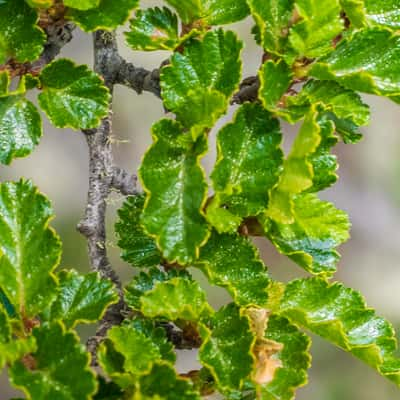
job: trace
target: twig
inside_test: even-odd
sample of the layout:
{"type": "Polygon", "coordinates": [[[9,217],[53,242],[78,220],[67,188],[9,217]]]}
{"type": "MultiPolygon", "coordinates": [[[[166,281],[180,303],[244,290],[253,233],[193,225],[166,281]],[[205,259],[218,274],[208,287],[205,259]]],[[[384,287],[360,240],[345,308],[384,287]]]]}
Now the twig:
{"type": "MultiPolygon", "coordinates": [[[[77,229],[87,238],[90,263],[92,269],[99,272],[102,278],[111,280],[117,287],[120,299],[118,303],[109,307],[99,326],[95,336],[89,339],[87,346],[92,355],[92,364],[97,365],[96,353],[98,345],[105,336],[109,328],[122,322],[123,318],[122,312],[125,308],[122,286],[120,279],[111,266],[107,256],[106,239],[106,225],[105,220],[107,203],[106,201],[112,187],[122,188],[125,192],[134,190],[135,179],[127,179],[128,175],[114,166],[110,137],[112,132],[112,101],[110,101],[109,114],[101,123],[99,128],[84,132],[87,140],[89,151],[89,185],[87,205],[85,216],[79,224],[77,229]]],[[[120,60],[117,47],[115,32],[98,31],[93,34],[94,54],[94,70],[102,76],[112,96],[115,78],[119,70],[120,60]]]]}
{"type": "Polygon", "coordinates": [[[56,24],[47,26],[45,29],[47,36],[47,42],[44,47],[44,50],[41,56],[37,61],[32,64],[32,69],[40,69],[52,61],[60,52],[62,48],[72,40],[73,36],[73,31],[75,30],[75,26],[72,22],[67,22],[62,25],[56,24]]]}
{"type": "Polygon", "coordinates": [[[58,23],[53,25],[49,25],[44,28],[47,35],[47,40],[42,53],[38,60],[32,63],[28,62],[24,63],[17,62],[11,58],[6,64],[0,66],[1,71],[7,70],[10,73],[11,77],[21,76],[29,73],[36,75],[48,64],[55,59],[55,58],[60,52],[63,47],[72,40],[75,27],[75,25],[71,23],[64,23],[62,24],[58,23]]]}
{"type": "Polygon", "coordinates": [[[161,97],[160,80],[160,71],[158,68],[152,71],[147,70],[142,68],[138,68],[122,59],[121,60],[118,73],[116,76],[114,83],[124,85],[131,88],[140,94],[144,91],[152,93],[156,96],[160,98],[161,97]]]}
{"type": "MultiPolygon", "coordinates": [[[[114,164],[111,141],[112,129],[112,100],[110,100],[109,113],[98,128],[82,131],[85,135],[89,150],[89,185],[87,205],[84,217],[78,225],[78,230],[87,238],[90,263],[92,269],[100,273],[102,278],[110,280],[115,284],[119,294],[120,301],[108,309],[97,330],[95,335],[88,340],[87,347],[92,355],[92,364],[97,365],[96,353],[98,345],[104,338],[111,327],[121,323],[127,310],[125,305],[121,281],[108,260],[106,244],[106,225],[105,220],[107,204],[107,199],[112,189],[116,189],[124,195],[132,195],[137,194],[137,177],[128,173],[114,164]]],[[[147,90],[160,98],[160,80],[159,69],[149,71],[142,68],[137,68],[132,64],[125,61],[119,54],[115,32],[108,32],[100,30],[93,34],[94,58],[94,70],[103,77],[105,84],[109,89],[112,98],[114,85],[119,84],[126,85],[139,93],[147,90]]]]}

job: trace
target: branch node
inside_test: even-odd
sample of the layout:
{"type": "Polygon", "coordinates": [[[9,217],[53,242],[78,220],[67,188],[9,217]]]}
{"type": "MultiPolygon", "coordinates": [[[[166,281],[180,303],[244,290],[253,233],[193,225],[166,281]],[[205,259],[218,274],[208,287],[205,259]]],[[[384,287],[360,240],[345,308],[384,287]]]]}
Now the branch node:
{"type": "Polygon", "coordinates": [[[85,218],[86,219],[84,219],[78,223],[77,228],[78,231],[83,235],[88,238],[96,234],[96,225],[92,223],[85,218]]]}

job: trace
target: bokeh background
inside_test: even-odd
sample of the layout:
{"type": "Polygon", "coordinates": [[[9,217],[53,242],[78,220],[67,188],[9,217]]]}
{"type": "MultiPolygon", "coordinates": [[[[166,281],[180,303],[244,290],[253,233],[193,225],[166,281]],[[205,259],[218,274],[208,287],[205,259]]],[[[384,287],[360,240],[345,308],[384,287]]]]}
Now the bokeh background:
{"type": "MultiPolygon", "coordinates": [[[[351,240],[340,248],[342,256],[336,277],[347,285],[362,291],[371,307],[375,308],[379,314],[389,319],[400,329],[400,147],[400,108],[389,100],[365,95],[365,101],[371,106],[372,118],[370,126],[363,129],[364,140],[356,145],[339,144],[335,150],[340,162],[340,180],[334,187],[322,193],[323,198],[331,201],[349,213],[352,223],[351,240]]],[[[88,174],[87,145],[81,132],[55,129],[44,118],[44,134],[41,143],[30,157],[15,161],[8,167],[0,166],[1,181],[29,177],[52,201],[57,216],[52,223],[63,240],[62,267],[88,271],[88,262],[85,242],[75,228],[85,208],[88,174]]],[[[400,391],[391,383],[351,356],[313,336],[313,361],[308,385],[298,391],[297,400],[400,400],[400,391]]],[[[114,152],[117,163],[132,172],[137,171],[142,155],[151,142],[150,129],[153,123],[165,115],[161,102],[152,95],[145,93],[139,96],[129,89],[119,86],[115,88],[114,109],[114,152]]],[[[284,281],[305,275],[302,270],[277,252],[266,240],[257,238],[256,242],[273,277],[284,281]]],[[[136,272],[120,259],[113,227],[116,220],[116,211],[121,205],[124,199],[115,193],[109,200],[108,216],[108,248],[112,264],[126,281],[136,272]]],[[[245,43],[243,77],[255,75],[260,64],[261,54],[250,33],[253,22],[249,19],[231,26],[245,43]]],[[[74,40],[63,49],[62,56],[92,65],[91,36],[76,30],[74,40]]],[[[119,29],[120,51],[125,58],[138,66],[153,69],[169,56],[166,52],[145,53],[129,51],[123,40],[123,29],[119,29]]],[[[210,301],[216,308],[230,301],[225,291],[207,285],[203,277],[197,274],[209,295],[210,301]]],[[[197,368],[195,352],[181,352],[178,357],[180,370],[197,368]]],[[[23,395],[11,389],[4,374],[0,381],[0,400],[23,395]]],[[[211,135],[210,152],[204,159],[205,168],[210,171],[215,160],[215,129],[211,135]]],[[[285,149],[292,140],[298,128],[283,125],[285,149]]],[[[218,123],[219,127],[230,120],[237,107],[231,107],[227,116],[218,123]]],[[[145,1],[143,7],[160,5],[160,1],[145,1]]],[[[91,332],[88,328],[81,333],[85,336],[91,332]]]]}

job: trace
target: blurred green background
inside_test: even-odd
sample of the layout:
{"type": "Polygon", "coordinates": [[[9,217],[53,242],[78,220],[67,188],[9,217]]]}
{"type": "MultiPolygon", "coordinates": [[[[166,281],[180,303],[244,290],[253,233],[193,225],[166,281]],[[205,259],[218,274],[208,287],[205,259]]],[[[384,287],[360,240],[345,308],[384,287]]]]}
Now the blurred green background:
{"type": "MultiPolygon", "coordinates": [[[[322,197],[331,201],[349,213],[353,225],[351,240],[340,249],[342,256],[337,277],[347,285],[362,291],[371,306],[381,315],[389,319],[400,329],[400,185],[398,181],[400,173],[400,108],[386,99],[366,95],[365,100],[371,106],[372,116],[371,125],[363,130],[365,137],[358,145],[338,145],[335,150],[340,162],[339,183],[323,193],[322,197]]],[[[41,143],[30,157],[16,161],[9,167],[0,166],[1,181],[29,177],[52,201],[56,214],[53,224],[62,238],[64,245],[62,267],[73,267],[82,271],[89,270],[85,242],[75,228],[85,208],[88,175],[86,142],[80,132],[54,129],[44,118],[44,136],[41,143]]],[[[359,361],[315,337],[312,348],[313,365],[310,371],[309,385],[299,390],[297,400],[389,400],[400,399],[400,390],[359,361]]],[[[161,102],[149,94],[139,95],[123,87],[116,87],[114,103],[114,152],[117,163],[132,172],[136,171],[144,152],[151,142],[150,126],[165,115],[161,102]]],[[[278,253],[266,240],[258,239],[256,241],[273,278],[284,280],[305,275],[300,268],[278,253]]],[[[120,260],[113,228],[118,207],[122,204],[123,198],[116,194],[109,199],[108,220],[108,247],[112,264],[125,280],[135,273],[131,267],[120,260]]],[[[261,60],[261,49],[256,46],[250,33],[252,22],[247,20],[232,26],[245,43],[243,76],[255,75],[261,60]]],[[[62,55],[73,58],[79,63],[92,64],[91,36],[76,31],[74,41],[66,46],[62,55]]],[[[123,56],[137,66],[153,69],[169,56],[167,52],[149,53],[133,52],[124,45],[121,28],[120,33],[120,49],[123,56]]],[[[209,287],[200,275],[212,303],[216,308],[230,300],[223,290],[209,287]]],[[[183,352],[178,356],[180,370],[196,368],[196,355],[192,352],[183,352]]],[[[13,395],[22,395],[10,389],[4,375],[0,382],[0,400],[7,400],[13,395]]],[[[204,159],[205,168],[210,171],[215,160],[215,129],[211,137],[210,152],[204,159]]],[[[292,140],[297,128],[284,125],[286,147],[292,140]]],[[[229,121],[237,107],[232,107],[228,115],[219,122],[219,126],[229,121]]],[[[142,1],[143,7],[161,4],[157,1],[142,1]]]]}

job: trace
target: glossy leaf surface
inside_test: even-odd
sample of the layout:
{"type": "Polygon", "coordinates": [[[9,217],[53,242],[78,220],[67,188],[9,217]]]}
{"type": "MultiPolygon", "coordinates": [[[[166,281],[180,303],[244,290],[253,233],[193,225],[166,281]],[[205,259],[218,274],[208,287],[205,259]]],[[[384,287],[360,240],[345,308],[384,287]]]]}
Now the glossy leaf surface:
{"type": "Polygon", "coordinates": [[[240,309],[235,304],[230,304],[219,310],[212,319],[210,328],[202,327],[201,332],[203,343],[200,349],[200,362],[209,369],[217,383],[217,387],[223,392],[227,392],[237,389],[241,389],[244,381],[252,371],[255,360],[252,351],[252,347],[255,341],[255,337],[251,331],[249,319],[240,313],[240,309]]]}
{"type": "Polygon", "coordinates": [[[61,246],[59,239],[54,232],[48,225],[53,216],[53,212],[50,203],[44,195],[40,194],[30,181],[21,180],[17,183],[5,182],[0,185],[0,286],[18,313],[28,317],[32,317],[43,311],[54,298],[56,294],[56,279],[53,272],[60,260],[61,246]]]}
{"type": "Polygon", "coordinates": [[[20,83],[19,88],[15,91],[8,92],[9,80],[8,72],[2,72],[0,79],[3,87],[0,91],[0,162],[4,164],[10,164],[13,159],[26,156],[31,153],[40,140],[42,133],[41,117],[37,109],[30,101],[25,98],[25,78],[20,83]]]}
{"type": "Polygon", "coordinates": [[[118,211],[119,219],[115,226],[116,232],[119,238],[118,245],[122,250],[121,258],[135,267],[152,267],[161,264],[161,254],[153,238],[149,237],[145,232],[141,224],[140,220],[143,210],[145,199],[145,195],[137,195],[129,197],[118,211]]]}
{"type": "Polygon", "coordinates": [[[260,36],[261,44],[266,51],[276,54],[281,54],[288,41],[287,37],[288,33],[287,27],[288,27],[293,14],[294,6],[294,0],[248,0],[252,15],[257,25],[260,36]]]}
{"type": "Polygon", "coordinates": [[[80,323],[93,323],[100,320],[108,306],[118,301],[118,296],[111,282],[107,280],[103,280],[99,278],[98,274],[92,273],[85,275],[81,275],[74,271],[64,271],[58,272],[59,284],[59,292],[57,297],[51,308],[49,320],[61,319],[68,329],[80,323]]]}
{"type": "Polygon", "coordinates": [[[300,21],[290,28],[289,41],[294,51],[301,57],[313,58],[322,56],[330,52],[333,48],[333,40],[340,34],[343,29],[343,22],[340,17],[340,10],[339,0],[295,0],[295,6],[300,19],[300,21]]]}
{"type": "Polygon", "coordinates": [[[40,78],[43,91],[39,96],[39,103],[41,107],[55,126],[61,128],[70,127],[77,130],[82,129],[94,128],[98,126],[101,119],[107,115],[108,111],[109,94],[107,89],[98,75],[91,71],[85,66],[76,66],[72,61],[65,59],[60,59],[48,65],[41,73],[40,78]]]}
{"type": "Polygon", "coordinates": [[[287,91],[289,89],[293,79],[293,75],[291,70],[287,64],[282,60],[276,62],[269,60],[264,63],[259,74],[261,83],[259,96],[265,108],[271,111],[276,111],[281,102],[283,97],[287,91]]]}
{"type": "Polygon", "coordinates": [[[195,27],[196,24],[205,28],[209,25],[219,25],[232,23],[244,19],[249,13],[248,5],[245,0],[190,0],[183,2],[179,0],[166,0],[167,3],[174,7],[177,11],[184,24],[188,24],[192,23],[195,27]]]}
{"type": "Polygon", "coordinates": [[[294,222],[291,224],[281,224],[275,221],[269,220],[264,223],[267,235],[276,246],[280,252],[287,255],[306,270],[314,274],[332,275],[335,271],[339,255],[335,249],[349,238],[349,231],[350,225],[347,214],[342,211],[337,209],[329,202],[322,201],[312,194],[297,196],[294,200],[294,222]]]}
{"type": "Polygon", "coordinates": [[[288,99],[290,105],[295,104],[310,104],[320,103],[326,110],[334,113],[338,118],[350,120],[359,126],[366,125],[369,121],[370,113],[368,105],[364,103],[359,95],[354,91],[344,88],[335,82],[333,81],[321,81],[311,80],[304,86],[298,96],[288,99]]]}
{"type": "Polygon", "coordinates": [[[135,18],[130,21],[130,30],[124,33],[128,44],[132,49],[137,50],[151,51],[156,50],[173,50],[179,42],[178,20],[177,16],[166,7],[161,8],[157,7],[144,10],[138,10],[135,15],[135,18]]]}
{"type": "Polygon", "coordinates": [[[270,113],[257,104],[245,104],[239,110],[233,123],[227,125],[218,133],[217,140],[218,152],[217,161],[211,176],[215,192],[215,196],[220,206],[234,214],[243,217],[256,215],[266,208],[268,203],[268,192],[277,182],[282,167],[283,155],[280,145],[282,137],[278,120],[272,117],[270,113]]]}
{"type": "Polygon", "coordinates": [[[32,371],[21,362],[15,363],[9,370],[12,384],[25,392],[27,399],[60,400],[67,400],[76,399],[89,400],[96,390],[95,376],[89,367],[89,355],[79,341],[78,337],[73,333],[66,331],[60,323],[56,322],[49,325],[45,325],[35,329],[33,333],[37,344],[37,349],[32,355],[35,367],[32,371]]]}
{"type": "Polygon", "coordinates": [[[357,32],[347,40],[340,42],[336,49],[331,53],[319,60],[311,69],[311,74],[320,79],[337,81],[346,87],[358,91],[386,96],[396,98],[400,93],[400,37],[388,30],[378,29],[365,29],[357,32]]]}
{"type": "Polygon", "coordinates": [[[353,24],[357,27],[361,27],[367,25],[374,25],[388,27],[392,29],[398,29],[400,26],[400,10],[398,0],[341,0],[342,5],[352,24],[353,24]]]}
{"type": "Polygon", "coordinates": [[[206,244],[201,250],[198,265],[206,275],[210,283],[220,286],[225,287],[231,295],[236,303],[242,306],[255,305],[263,306],[267,301],[267,291],[269,280],[267,269],[260,258],[258,252],[248,239],[237,234],[232,235],[224,234],[219,234],[214,231],[206,244]]]}
{"type": "Polygon", "coordinates": [[[236,22],[241,20],[245,18],[249,15],[249,8],[247,4],[246,0],[205,0],[203,5],[204,9],[205,18],[208,24],[213,25],[217,25],[228,24],[236,22]]]}
{"type": "Polygon", "coordinates": [[[293,208],[292,199],[294,195],[301,193],[312,187],[314,174],[313,167],[309,157],[313,155],[316,151],[321,142],[320,127],[317,120],[318,116],[312,110],[306,116],[303,124],[292,146],[292,148],[283,165],[283,171],[276,186],[270,193],[270,200],[267,212],[268,216],[280,223],[293,223],[293,208]]]}
{"type": "Polygon", "coordinates": [[[114,0],[100,0],[99,5],[96,7],[85,10],[69,9],[67,12],[67,18],[71,20],[79,26],[83,31],[90,32],[101,29],[106,30],[112,30],[125,23],[128,19],[131,12],[139,5],[139,0],[119,0],[117,7],[114,0]]]}
{"type": "Polygon", "coordinates": [[[177,0],[166,0],[166,4],[167,3],[176,9],[177,13],[185,24],[189,23],[197,19],[201,16],[202,12],[202,0],[189,0],[185,1],[177,0]]]}
{"type": "Polygon", "coordinates": [[[153,289],[144,293],[140,299],[141,307],[140,309],[143,315],[150,318],[161,317],[171,321],[175,321],[179,319],[194,322],[206,317],[213,312],[206,299],[206,295],[197,282],[183,277],[176,277],[166,281],[156,283],[153,289]]]}
{"type": "Polygon", "coordinates": [[[157,345],[145,334],[131,325],[126,324],[121,326],[114,326],[108,333],[108,338],[112,343],[114,348],[123,358],[123,367],[124,371],[131,373],[135,375],[140,375],[144,373],[149,372],[154,362],[161,359],[161,354],[157,345]]]}
{"type": "Polygon", "coordinates": [[[280,313],[284,315],[290,320],[351,353],[379,371],[383,375],[399,384],[400,360],[393,355],[397,345],[392,326],[385,320],[375,314],[374,310],[366,307],[364,299],[359,293],[338,283],[329,284],[324,280],[317,278],[295,280],[288,284],[280,305],[280,313]]]}
{"type": "Polygon", "coordinates": [[[204,203],[207,189],[203,169],[199,164],[199,160],[206,150],[206,144],[203,136],[194,142],[188,134],[184,134],[180,125],[175,121],[164,119],[153,126],[153,135],[154,143],[144,157],[140,171],[140,176],[144,187],[147,193],[147,198],[142,218],[142,222],[147,232],[155,238],[158,246],[162,251],[163,256],[170,262],[177,262],[184,265],[192,261],[197,257],[199,248],[204,242],[208,235],[208,228],[201,209],[204,203]]]}
{"type": "Polygon", "coordinates": [[[42,51],[46,38],[45,34],[36,24],[38,17],[37,12],[26,4],[24,0],[2,0],[0,4],[0,64],[6,62],[9,58],[13,58],[17,61],[22,62],[32,61],[38,58],[42,51]]]}
{"type": "Polygon", "coordinates": [[[241,71],[241,62],[239,58],[242,47],[241,43],[233,32],[220,30],[207,32],[201,40],[193,38],[185,43],[183,54],[174,52],[170,65],[163,68],[161,74],[161,81],[162,95],[166,108],[175,113],[185,128],[192,128],[194,137],[199,136],[204,129],[211,128],[219,117],[225,112],[228,105],[229,98],[234,92],[239,84],[241,71]]]}
{"type": "Polygon", "coordinates": [[[173,400],[177,399],[182,400],[200,400],[200,395],[194,388],[192,384],[189,380],[178,377],[173,367],[166,363],[156,363],[148,374],[142,375],[139,380],[138,385],[139,389],[133,399],[138,400],[146,399],[147,400],[173,400]]]}
{"type": "Polygon", "coordinates": [[[132,281],[126,286],[125,290],[125,294],[127,305],[136,310],[140,310],[141,304],[140,300],[143,295],[147,292],[152,290],[157,283],[167,281],[175,277],[179,277],[190,280],[191,278],[188,272],[184,270],[180,271],[177,271],[173,269],[167,272],[164,272],[159,269],[155,268],[151,268],[147,273],[143,272],[140,273],[132,279],[132,281]]]}
{"type": "Polygon", "coordinates": [[[393,29],[400,29],[400,5],[398,0],[364,0],[366,12],[366,18],[369,24],[384,26],[389,27],[393,29]]]}

